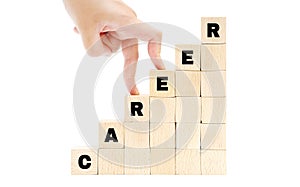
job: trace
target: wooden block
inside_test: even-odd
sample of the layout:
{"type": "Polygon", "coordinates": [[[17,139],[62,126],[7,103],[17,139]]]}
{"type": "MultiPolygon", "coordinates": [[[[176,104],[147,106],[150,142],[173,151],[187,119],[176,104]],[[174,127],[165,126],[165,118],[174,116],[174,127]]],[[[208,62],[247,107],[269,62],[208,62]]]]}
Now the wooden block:
{"type": "Polygon", "coordinates": [[[125,121],[128,122],[138,122],[140,121],[145,122],[149,121],[149,96],[141,95],[132,95],[130,96],[126,96],[125,99],[125,121]]]}
{"type": "Polygon", "coordinates": [[[123,148],[124,146],[124,131],[123,124],[117,121],[112,121],[106,120],[108,121],[101,121],[99,127],[99,148],[123,148]]]}
{"type": "Polygon", "coordinates": [[[73,149],[71,152],[71,174],[74,175],[97,175],[97,150],[95,150],[87,148],[81,148],[79,149],[73,149]]]}
{"type": "Polygon", "coordinates": [[[206,150],[201,152],[201,166],[202,174],[205,175],[226,175],[226,151],[218,150],[206,150]]]}
{"type": "Polygon", "coordinates": [[[124,173],[124,149],[99,149],[98,152],[99,153],[98,158],[98,174],[101,175],[123,175],[124,173]]]}
{"type": "Polygon", "coordinates": [[[174,71],[160,70],[151,70],[150,73],[150,96],[159,97],[175,97],[175,73],[174,71]]]}
{"type": "Polygon", "coordinates": [[[175,45],[175,55],[176,69],[179,70],[191,70],[200,71],[200,45],[182,44],[180,45],[175,45]]]}
{"type": "Polygon", "coordinates": [[[201,37],[202,43],[226,43],[226,17],[202,17],[201,20],[201,37]]]}
{"type": "Polygon", "coordinates": [[[195,149],[200,149],[201,146],[200,141],[201,137],[200,136],[200,123],[177,123],[176,126],[176,149],[192,149],[197,150],[195,149]]]}
{"type": "Polygon", "coordinates": [[[226,98],[202,98],[202,116],[201,114],[202,119],[202,123],[226,123],[226,98]]]}
{"type": "Polygon", "coordinates": [[[176,71],[176,96],[189,96],[200,97],[200,82],[200,71],[176,71]]]}
{"type": "Polygon", "coordinates": [[[202,50],[201,57],[201,71],[207,71],[226,70],[226,44],[206,44],[201,46],[201,52],[202,50]]]}
{"type": "Polygon", "coordinates": [[[226,125],[224,124],[201,124],[201,149],[205,150],[209,149],[214,150],[226,150],[226,125]]]}
{"type": "Polygon", "coordinates": [[[176,103],[175,97],[171,98],[164,98],[150,97],[150,122],[175,122],[175,112],[176,114],[175,105],[175,101],[176,103]]]}
{"type": "Polygon", "coordinates": [[[125,140],[125,147],[134,148],[149,148],[149,123],[147,122],[126,122],[125,124],[124,122],[125,140]]]}
{"type": "Polygon", "coordinates": [[[201,120],[201,98],[199,97],[176,97],[176,122],[184,123],[187,122],[187,123],[192,122],[200,122],[201,120]]]}
{"type": "Polygon", "coordinates": [[[212,72],[201,72],[201,97],[225,97],[226,95],[226,72],[224,71],[214,71],[212,72]]]}
{"type": "Polygon", "coordinates": [[[138,174],[149,175],[150,173],[150,149],[136,149],[126,148],[125,151],[125,174],[132,174],[136,175],[138,174]]]}
{"type": "Polygon", "coordinates": [[[200,158],[200,151],[199,149],[197,150],[177,150],[176,157],[176,174],[179,175],[201,175],[200,158]]]}
{"type": "Polygon", "coordinates": [[[153,148],[169,148],[175,149],[175,123],[150,123],[150,147],[153,148]]]}
{"type": "Polygon", "coordinates": [[[175,175],[175,149],[151,149],[151,158],[150,156],[151,162],[151,175],[175,175]]]}

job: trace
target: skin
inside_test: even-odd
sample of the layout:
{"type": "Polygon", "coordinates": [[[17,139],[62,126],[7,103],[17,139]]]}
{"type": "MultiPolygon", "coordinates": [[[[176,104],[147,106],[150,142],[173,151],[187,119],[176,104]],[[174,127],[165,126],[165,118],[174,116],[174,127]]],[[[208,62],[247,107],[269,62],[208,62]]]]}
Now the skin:
{"type": "Polygon", "coordinates": [[[139,55],[138,54],[138,40],[148,41],[148,53],[153,63],[157,69],[161,70],[165,69],[164,65],[160,57],[161,45],[160,46],[162,36],[161,32],[138,20],[136,14],[133,10],[120,0],[63,0],[67,11],[75,24],[74,31],[81,35],[84,47],[89,55],[92,56],[109,55],[116,52],[121,46],[124,58],[124,78],[127,88],[131,95],[138,95],[139,92],[136,86],[135,79],[136,67],[139,55]]]}

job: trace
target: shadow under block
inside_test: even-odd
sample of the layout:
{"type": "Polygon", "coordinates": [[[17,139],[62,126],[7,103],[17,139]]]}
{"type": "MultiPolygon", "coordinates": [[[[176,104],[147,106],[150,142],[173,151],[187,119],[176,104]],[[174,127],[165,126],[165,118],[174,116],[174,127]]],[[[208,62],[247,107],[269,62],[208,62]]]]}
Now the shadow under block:
{"type": "Polygon", "coordinates": [[[159,97],[175,97],[175,73],[174,71],[162,70],[151,70],[150,73],[150,96],[159,97]]]}
{"type": "Polygon", "coordinates": [[[201,149],[204,150],[226,150],[226,125],[224,124],[201,124],[201,149]]]}
{"type": "Polygon", "coordinates": [[[175,45],[175,56],[176,70],[189,70],[200,71],[200,45],[185,44],[175,45]]]}
{"type": "Polygon", "coordinates": [[[193,150],[189,149],[187,150],[177,150],[176,155],[176,174],[179,175],[201,175],[200,156],[200,150],[193,150]]]}
{"type": "Polygon", "coordinates": [[[150,147],[153,148],[176,149],[175,148],[175,123],[150,123],[150,147]]]}
{"type": "Polygon", "coordinates": [[[147,122],[125,122],[124,125],[125,143],[125,148],[149,148],[149,123],[147,122]]]}
{"type": "Polygon", "coordinates": [[[99,149],[98,152],[98,175],[112,175],[117,174],[121,175],[124,174],[124,149],[99,149]]]}
{"type": "Polygon", "coordinates": [[[149,96],[141,95],[131,95],[125,97],[125,120],[126,122],[145,121],[149,121],[149,96]]]}
{"type": "Polygon", "coordinates": [[[151,175],[175,175],[175,149],[151,149],[151,158],[150,156],[151,162],[151,175]]]}
{"type": "Polygon", "coordinates": [[[97,150],[90,149],[86,148],[85,149],[81,148],[82,149],[75,149],[71,150],[71,174],[74,175],[97,175],[97,150]]]}
{"type": "Polygon", "coordinates": [[[226,151],[220,150],[206,150],[201,152],[201,170],[203,175],[226,175],[226,151]]]}
{"type": "Polygon", "coordinates": [[[176,97],[176,122],[182,122],[180,123],[187,122],[199,122],[200,124],[201,118],[201,98],[199,97],[176,97]]]}
{"type": "Polygon", "coordinates": [[[176,71],[176,96],[189,96],[200,97],[200,80],[201,76],[200,75],[200,71],[176,71]]]}
{"type": "Polygon", "coordinates": [[[226,71],[214,71],[210,72],[201,72],[201,97],[225,97],[226,95],[226,71]]]}
{"type": "Polygon", "coordinates": [[[177,123],[176,126],[176,149],[189,149],[200,150],[201,144],[201,128],[200,123],[177,123]]]}
{"type": "Polygon", "coordinates": [[[126,148],[125,151],[125,164],[124,173],[127,174],[134,174],[134,175],[138,174],[149,175],[150,173],[150,149],[136,149],[126,148]]]}
{"type": "Polygon", "coordinates": [[[226,17],[202,17],[201,20],[201,39],[202,43],[226,43],[226,17]]]}
{"type": "Polygon", "coordinates": [[[123,124],[117,121],[101,121],[99,127],[99,148],[123,148],[124,146],[124,129],[123,124]]]}
{"type": "Polygon", "coordinates": [[[208,124],[211,123],[226,123],[226,98],[202,98],[202,116],[201,114],[202,119],[202,123],[208,124]]]}
{"type": "Polygon", "coordinates": [[[150,122],[175,122],[175,112],[176,114],[175,105],[175,97],[171,98],[165,98],[150,97],[150,122]]]}
{"type": "Polygon", "coordinates": [[[201,46],[201,52],[202,50],[201,57],[201,71],[211,71],[222,70],[226,70],[226,44],[205,44],[201,46]]]}

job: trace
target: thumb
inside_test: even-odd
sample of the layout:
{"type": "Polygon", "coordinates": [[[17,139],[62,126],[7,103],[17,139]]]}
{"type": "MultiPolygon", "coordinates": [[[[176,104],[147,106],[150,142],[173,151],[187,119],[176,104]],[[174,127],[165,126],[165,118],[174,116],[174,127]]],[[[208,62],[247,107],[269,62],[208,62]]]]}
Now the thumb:
{"type": "MultiPolygon", "coordinates": [[[[89,56],[96,57],[102,55],[106,55],[110,54],[110,51],[106,48],[105,47],[100,36],[100,32],[94,27],[88,27],[84,29],[79,29],[79,33],[81,34],[83,44],[89,56]]],[[[105,37],[107,36],[102,36],[102,38],[105,37]]]]}

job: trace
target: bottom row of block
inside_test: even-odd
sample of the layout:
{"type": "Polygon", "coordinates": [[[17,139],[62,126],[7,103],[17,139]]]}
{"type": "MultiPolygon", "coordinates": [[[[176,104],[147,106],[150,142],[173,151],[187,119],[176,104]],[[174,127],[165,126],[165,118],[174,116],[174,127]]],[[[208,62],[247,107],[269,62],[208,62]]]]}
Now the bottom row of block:
{"type": "Polygon", "coordinates": [[[226,150],[211,150],[189,149],[180,150],[178,149],[134,149],[130,148],[122,149],[102,149],[94,150],[86,148],[87,149],[76,149],[72,150],[71,165],[71,171],[72,175],[108,175],[117,174],[119,175],[128,174],[157,175],[155,174],[170,175],[226,175],[226,150]]]}

